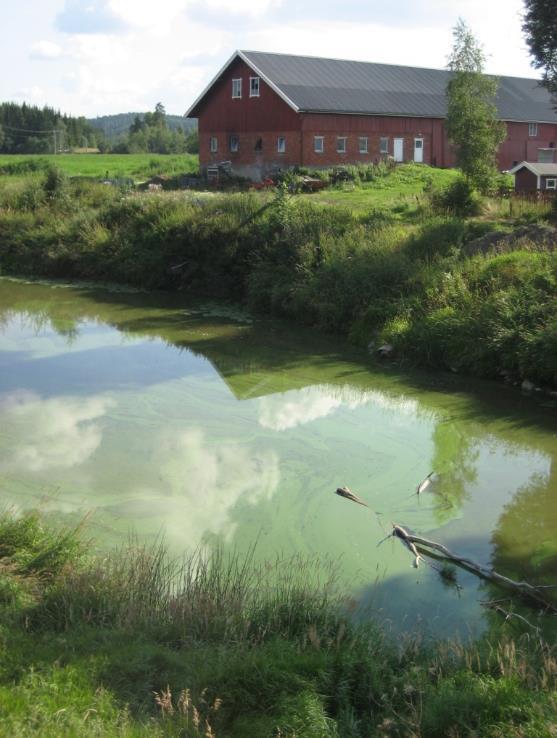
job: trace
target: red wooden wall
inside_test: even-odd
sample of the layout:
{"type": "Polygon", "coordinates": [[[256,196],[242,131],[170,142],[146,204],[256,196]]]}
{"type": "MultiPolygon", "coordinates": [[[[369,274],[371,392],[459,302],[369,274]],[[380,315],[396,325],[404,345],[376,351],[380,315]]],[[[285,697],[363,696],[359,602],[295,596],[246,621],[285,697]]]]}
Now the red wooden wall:
{"type": "MultiPolygon", "coordinates": [[[[241,173],[257,177],[272,167],[307,166],[325,166],[374,161],[380,159],[379,142],[380,137],[389,137],[389,154],[393,155],[393,138],[404,138],[404,161],[412,161],[414,156],[414,138],[424,138],[423,162],[441,167],[454,166],[454,156],[446,138],[442,119],[430,118],[313,113],[297,113],[269,86],[260,79],[260,97],[249,98],[249,78],[256,74],[238,57],[224,73],[193,112],[199,118],[200,150],[200,163],[203,168],[212,162],[231,160],[235,168],[241,173]],[[242,98],[232,99],[232,82],[234,78],[242,78],[242,98]],[[314,152],[314,139],[316,135],[324,136],[325,149],[323,153],[314,152]],[[337,153],[337,136],[347,136],[347,153],[337,153]],[[359,154],[359,136],[368,136],[368,154],[359,154]],[[231,134],[239,137],[239,152],[230,152],[229,142],[231,134]],[[277,140],[279,136],[286,138],[286,152],[277,152],[277,140]],[[210,137],[216,137],[218,141],[218,152],[210,152],[210,137]]],[[[508,169],[521,160],[538,161],[538,148],[550,148],[551,144],[557,147],[557,124],[539,124],[536,137],[529,136],[528,123],[508,121],[506,139],[500,148],[498,160],[500,169],[508,169]]]]}

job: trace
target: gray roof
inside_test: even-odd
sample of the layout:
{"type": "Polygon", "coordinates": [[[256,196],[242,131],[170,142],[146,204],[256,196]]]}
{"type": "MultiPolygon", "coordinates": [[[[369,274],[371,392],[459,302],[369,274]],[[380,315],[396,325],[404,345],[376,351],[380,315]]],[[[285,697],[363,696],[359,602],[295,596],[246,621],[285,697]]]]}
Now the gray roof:
{"type": "MultiPolygon", "coordinates": [[[[445,117],[447,110],[445,92],[450,73],[443,70],[364,62],[250,51],[240,51],[233,56],[226,66],[239,56],[259,74],[297,111],[391,115],[396,116],[445,117]]],[[[557,122],[557,113],[553,110],[549,93],[534,79],[501,76],[496,103],[500,118],[504,120],[550,122],[557,122]]],[[[190,109],[189,114],[214,83],[211,84],[190,109]]]]}
{"type": "Polygon", "coordinates": [[[523,161],[508,171],[512,174],[514,174],[523,168],[527,168],[534,174],[537,176],[557,176],[557,163],[534,163],[523,161]]]}

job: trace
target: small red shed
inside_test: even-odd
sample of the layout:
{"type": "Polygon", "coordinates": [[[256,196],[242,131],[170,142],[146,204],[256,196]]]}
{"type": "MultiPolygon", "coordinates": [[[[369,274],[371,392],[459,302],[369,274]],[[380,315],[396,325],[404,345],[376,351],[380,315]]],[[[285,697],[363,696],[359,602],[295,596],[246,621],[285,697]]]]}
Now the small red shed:
{"type": "Polygon", "coordinates": [[[520,192],[546,191],[549,193],[557,193],[557,163],[534,163],[523,161],[511,169],[509,173],[514,175],[515,181],[515,191],[520,192]]]}

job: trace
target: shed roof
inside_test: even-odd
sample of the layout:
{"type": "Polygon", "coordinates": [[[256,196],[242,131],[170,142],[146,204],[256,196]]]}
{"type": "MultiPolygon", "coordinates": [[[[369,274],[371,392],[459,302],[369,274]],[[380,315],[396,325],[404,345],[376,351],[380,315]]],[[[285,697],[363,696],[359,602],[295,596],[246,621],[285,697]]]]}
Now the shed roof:
{"type": "Polygon", "coordinates": [[[518,164],[508,171],[511,174],[515,174],[522,169],[525,168],[532,172],[535,176],[557,176],[557,163],[534,163],[523,161],[518,164]]]}
{"type": "MultiPolygon", "coordinates": [[[[237,57],[241,58],[260,76],[297,112],[342,113],[445,118],[447,111],[445,90],[451,73],[444,70],[314,57],[252,51],[237,51],[185,114],[190,117],[198,112],[197,107],[213,85],[237,57]]],[[[496,102],[500,119],[511,121],[532,121],[557,123],[557,113],[553,110],[549,93],[535,78],[501,77],[496,102]]]]}

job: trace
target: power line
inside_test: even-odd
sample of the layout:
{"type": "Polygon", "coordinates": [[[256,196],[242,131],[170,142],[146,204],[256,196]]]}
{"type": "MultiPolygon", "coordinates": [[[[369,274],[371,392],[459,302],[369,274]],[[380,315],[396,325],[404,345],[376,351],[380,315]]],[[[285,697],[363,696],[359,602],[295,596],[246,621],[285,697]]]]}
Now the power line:
{"type": "Polygon", "coordinates": [[[62,129],[43,129],[39,130],[31,129],[25,129],[11,126],[4,124],[0,121],[0,126],[4,129],[20,132],[27,133],[40,133],[50,135],[58,131],[62,129]]]}

